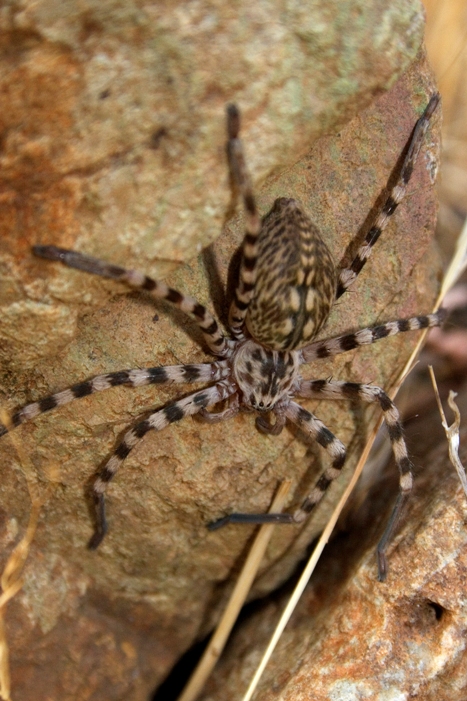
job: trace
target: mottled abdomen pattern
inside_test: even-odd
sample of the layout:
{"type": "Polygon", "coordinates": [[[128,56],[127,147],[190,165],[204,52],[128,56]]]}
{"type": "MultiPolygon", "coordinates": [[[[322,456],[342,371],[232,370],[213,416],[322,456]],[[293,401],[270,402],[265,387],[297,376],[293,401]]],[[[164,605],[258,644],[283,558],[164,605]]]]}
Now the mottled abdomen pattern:
{"type": "Polygon", "coordinates": [[[288,198],[280,198],[275,201],[272,210],[264,217],[258,240],[258,253],[255,292],[246,317],[246,325],[253,339],[265,346],[275,350],[291,350],[303,347],[315,337],[327,319],[336,294],[336,273],[331,254],[315,226],[296,200],[288,198]]]}

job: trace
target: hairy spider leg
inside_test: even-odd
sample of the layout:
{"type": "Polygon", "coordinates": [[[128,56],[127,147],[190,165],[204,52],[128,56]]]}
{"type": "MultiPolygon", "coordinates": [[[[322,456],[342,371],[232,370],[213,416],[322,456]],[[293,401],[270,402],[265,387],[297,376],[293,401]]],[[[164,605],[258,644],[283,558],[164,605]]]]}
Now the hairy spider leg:
{"type": "Polygon", "coordinates": [[[234,295],[229,311],[229,327],[235,337],[241,338],[248,307],[254,294],[256,278],[256,267],[258,256],[258,239],[261,229],[261,218],[257,210],[250,177],[246,164],[242,143],[239,137],[240,123],[240,114],[236,105],[230,104],[227,108],[227,129],[228,139],[226,147],[230,178],[232,189],[239,192],[242,196],[245,215],[245,226],[246,232],[242,244],[242,251],[238,283],[234,295]]]}
{"type": "Polygon", "coordinates": [[[49,245],[37,245],[32,248],[35,255],[44,258],[60,262],[67,266],[92,274],[120,281],[133,288],[150,292],[155,298],[166,300],[193,318],[199,327],[210,350],[214,355],[225,357],[230,354],[231,344],[224,336],[216,319],[206,307],[190,296],[183,294],[168,286],[163,282],[155,280],[138,271],[130,270],[72,250],[64,249],[49,245]]]}
{"type": "Polygon", "coordinates": [[[114,387],[123,385],[131,387],[137,387],[152,384],[193,384],[199,382],[217,382],[227,377],[229,373],[227,361],[219,361],[209,364],[194,364],[154,367],[143,369],[138,368],[107,373],[76,384],[66,389],[24,406],[13,414],[8,425],[0,424],[0,437],[12,429],[49,411],[67,404],[77,399],[114,387]]]}
{"type": "MultiPolygon", "coordinates": [[[[366,402],[378,402],[382,408],[395,458],[400,474],[400,492],[387,526],[377,548],[379,581],[384,581],[387,574],[386,548],[399,524],[407,498],[412,487],[412,476],[410,463],[397,408],[382,389],[373,385],[329,380],[301,381],[296,393],[298,397],[321,399],[360,400],[366,402]]],[[[339,476],[345,460],[345,447],[318,419],[294,402],[285,402],[274,410],[277,423],[270,425],[262,415],[257,420],[257,427],[265,433],[278,434],[284,426],[286,418],[299,426],[331,454],[334,462],[319,478],[313,490],[294,514],[280,513],[255,514],[233,513],[210,524],[209,528],[213,530],[231,523],[258,524],[268,523],[289,524],[302,521],[321,500],[332,481],[339,476]]],[[[302,362],[306,363],[352,350],[359,346],[374,343],[386,337],[409,331],[440,326],[448,314],[444,308],[434,313],[391,322],[330,339],[316,342],[301,350],[302,362]]]]}
{"type": "MultiPolygon", "coordinates": [[[[284,414],[287,419],[300,427],[305,434],[324,448],[329,454],[332,459],[332,464],[324,472],[319,479],[313,491],[305,500],[300,509],[296,510],[294,514],[286,513],[265,513],[259,514],[233,513],[210,524],[208,529],[215,530],[229,523],[257,524],[272,523],[290,524],[302,522],[320,500],[331,482],[338,477],[345,462],[346,452],[345,446],[334,435],[317,417],[293,401],[289,401],[283,408],[284,414]]],[[[275,426],[271,426],[272,430],[268,431],[263,422],[261,431],[276,434],[275,426]]]]}
{"type": "MultiPolygon", "coordinates": [[[[388,524],[377,548],[378,558],[378,576],[380,581],[384,581],[387,574],[387,565],[386,548],[400,521],[403,512],[403,508],[408,498],[413,485],[413,477],[399,413],[395,405],[384,391],[377,386],[359,383],[329,380],[313,380],[302,382],[297,392],[297,396],[316,399],[362,401],[369,403],[379,403],[384,416],[395,460],[399,470],[399,495],[388,524]]],[[[307,499],[301,508],[305,507],[307,499]]],[[[329,485],[325,485],[325,491],[329,485]]]]}
{"type": "Polygon", "coordinates": [[[107,485],[113,478],[131,451],[150,430],[161,431],[169,425],[188,416],[192,416],[204,409],[226,399],[236,391],[235,385],[230,380],[223,380],[215,385],[194,393],[184,398],[172,402],[163,408],[153,413],[127,431],[110,458],[96,475],[92,489],[95,508],[95,531],[89,543],[91,549],[97,548],[107,532],[107,524],[105,512],[105,493],[107,485]]]}
{"type": "Polygon", "coordinates": [[[349,266],[340,270],[336,298],[338,298],[352,285],[363,268],[371,253],[372,248],[386,227],[390,218],[405,196],[407,187],[411,177],[431,118],[440,101],[440,96],[437,92],[430,99],[424,112],[416,124],[411,136],[398,180],[379,210],[376,215],[374,221],[367,234],[364,242],[357,252],[355,257],[349,266]]]}
{"type": "Polygon", "coordinates": [[[306,364],[318,359],[322,359],[355,349],[360,346],[372,344],[382,339],[405,332],[441,326],[447,316],[447,310],[441,308],[435,313],[387,322],[373,327],[369,327],[350,333],[332,338],[314,342],[302,349],[302,361],[306,364]]]}

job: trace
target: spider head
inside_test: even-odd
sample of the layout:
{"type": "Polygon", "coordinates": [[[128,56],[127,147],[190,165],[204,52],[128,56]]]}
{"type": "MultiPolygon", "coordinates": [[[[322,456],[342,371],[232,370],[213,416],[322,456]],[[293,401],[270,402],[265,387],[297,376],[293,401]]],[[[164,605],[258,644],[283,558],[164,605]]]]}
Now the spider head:
{"type": "Polygon", "coordinates": [[[239,346],[233,357],[233,373],[238,386],[243,396],[243,403],[259,412],[268,412],[272,410],[279,400],[291,392],[297,375],[299,363],[298,354],[294,352],[284,352],[268,349],[249,339],[239,346]]]}

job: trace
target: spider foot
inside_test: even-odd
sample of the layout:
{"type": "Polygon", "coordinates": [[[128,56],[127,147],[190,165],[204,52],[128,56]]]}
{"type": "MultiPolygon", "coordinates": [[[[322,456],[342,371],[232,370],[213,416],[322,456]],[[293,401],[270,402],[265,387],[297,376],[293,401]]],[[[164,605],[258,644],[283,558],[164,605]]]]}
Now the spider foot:
{"type": "Polygon", "coordinates": [[[96,550],[100,545],[106,534],[108,529],[105,511],[105,502],[103,494],[94,494],[95,514],[96,523],[94,532],[88,544],[88,548],[91,550],[96,550]]]}
{"type": "Polygon", "coordinates": [[[230,523],[235,524],[294,524],[294,519],[292,514],[282,513],[244,514],[245,513],[233,513],[207,525],[208,529],[212,531],[220,528],[230,523]]]}
{"type": "Polygon", "coordinates": [[[382,537],[379,542],[377,548],[378,580],[383,583],[386,580],[388,569],[386,552],[388,544],[392,539],[402,519],[406,504],[407,503],[408,493],[400,492],[388,523],[382,537]]]}
{"type": "Polygon", "coordinates": [[[119,266],[109,264],[101,260],[74,250],[60,248],[52,245],[36,245],[32,247],[34,255],[54,261],[58,261],[69,267],[93,274],[109,278],[117,279],[121,278],[126,271],[119,266]]]}

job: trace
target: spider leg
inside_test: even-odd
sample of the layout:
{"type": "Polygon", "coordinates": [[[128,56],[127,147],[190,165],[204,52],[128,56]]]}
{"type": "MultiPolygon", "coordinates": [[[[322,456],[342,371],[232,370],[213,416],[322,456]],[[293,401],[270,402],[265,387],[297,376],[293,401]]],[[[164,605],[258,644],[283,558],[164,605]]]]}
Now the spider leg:
{"type": "Polygon", "coordinates": [[[318,418],[295,402],[290,402],[286,410],[286,415],[288,419],[300,427],[303,431],[327,450],[332,459],[332,464],[321,475],[311,493],[306,497],[301,506],[293,515],[293,522],[301,522],[315,507],[321,500],[332,481],[336,479],[340,474],[346,458],[346,448],[318,418]]]}
{"type": "Polygon", "coordinates": [[[46,412],[69,403],[82,397],[120,385],[135,387],[151,384],[177,384],[203,382],[216,382],[226,378],[229,372],[226,361],[218,361],[210,364],[193,364],[125,370],[104,374],[74,385],[69,388],[27,405],[15,412],[12,416],[9,425],[0,424],[0,437],[12,429],[46,412]]]}
{"type": "Polygon", "coordinates": [[[131,451],[150,430],[161,431],[172,423],[194,414],[232,395],[235,391],[234,385],[228,381],[221,381],[215,385],[199,391],[177,401],[172,402],[163,408],[153,413],[127,431],[111,457],[96,475],[92,489],[92,494],[95,507],[95,531],[89,543],[90,549],[95,549],[99,546],[107,531],[107,523],[105,513],[105,493],[107,485],[113,478],[131,451]]]}
{"type": "Polygon", "coordinates": [[[387,565],[386,548],[397,529],[400,522],[404,507],[413,485],[413,478],[398,410],[386,393],[380,388],[376,386],[357,383],[328,380],[313,380],[311,381],[302,381],[297,392],[298,396],[319,399],[358,400],[370,403],[379,403],[384,415],[395,460],[399,470],[399,495],[388,524],[377,548],[378,568],[379,581],[384,581],[387,574],[387,565]]]}
{"type": "Polygon", "coordinates": [[[340,474],[346,458],[346,451],[344,446],[319,419],[296,403],[291,400],[283,409],[286,418],[298,426],[310,437],[327,450],[332,459],[332,465],[323,472],[311,493],[306,497],[301,506],[294,514],[286,513],[249,514],[239,513],[233,513],[209,525],[210,530],[214,530],[229,523],[243,523],[252,524],[274,523],[289,524],[302,522],[321,500],[332,481],[336,479],[340,474]]]}
{"type": "Polygon", "coordinates": [[[235,191],[240,192],[243,200],[246,232],[243,242],[238,285],[234,293],[234,297],[229,310],[229,325],[235,337],[241,337],[246,314],[253,295],[256,278],[256,267],[258,255],[258,238],[261,228],[261,219],[257,210],[250,177],[245,160],[242,142],[239,137],[240,123],[240,114],[236,105],[230,104],[227,108],[227,127],[228,139],[226,147],[231,185],[235,191]]]}
{"type": "Polygon", "coordinates": [[[406,193],[406,189],[409,182],[431,118],[440,100],[440,96],[437,92],[431,97],[423,114],[417,122],[411,136],[406,154],[398,181],[389,194],[386,200],[376,215],[374,222],[367,234],[365,240],[348,268],[340,269],[336,298],[340,297],[353,283],[364,266],[371,253],[372,248],[377,241],[397,207],[403,199],[406,193]]]}
{"type": "Polygon", "coordinates": [[[400,319],[376,326],[363,329],[356,332],[320,341],[316,341],[301,350],[303,363],[309,363],[317,359],[325,358],[349,351],[363,345],[371,344],[383,338],[404,332],[423,329],[442,325],[447,316],[447,310],[441,309],[432,314],[418,316],[407,319],[400,319]]]}
{"type": "Polygon", "coordinates": [[[148,291],[156,298],[168,301],[194,319],[201,331],[208,346],[212,353],[221,357],[230,355],[231,343],[224,337],[217,321],[207,308],[188,295],[184,295],[162,282],[153,279],[138,271],[130,270],[75,251],[46,245],[37,245],[32,248],[35,255],[55,261],[59,261],[68,266],[88,273],[117,280],[125,283],[132,288],[148,291]]]}

